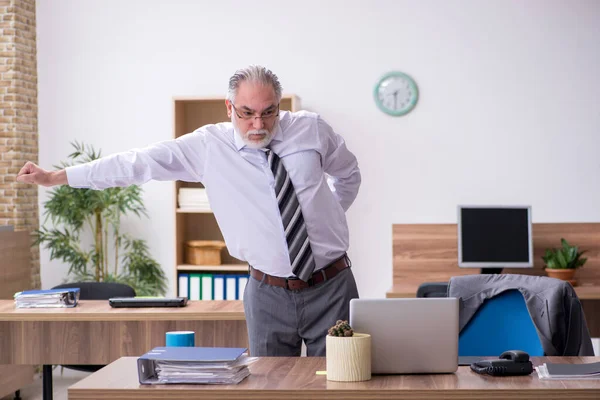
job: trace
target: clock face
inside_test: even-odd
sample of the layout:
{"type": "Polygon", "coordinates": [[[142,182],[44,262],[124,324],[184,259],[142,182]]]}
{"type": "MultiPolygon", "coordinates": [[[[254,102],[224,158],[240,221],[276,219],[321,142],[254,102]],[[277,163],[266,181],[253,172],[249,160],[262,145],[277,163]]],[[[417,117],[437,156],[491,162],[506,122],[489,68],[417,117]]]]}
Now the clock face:
{"type": "Polygon", "coordinates": [[[417,102],[418,98],[418,89],[416,84],[410,76],[400,72],[391,72],[382,77],[376,85],[374,93],[375,101],[378,107],[384,112],[393,116],[400,116],[404,115],[413,109],[417,102]]]}

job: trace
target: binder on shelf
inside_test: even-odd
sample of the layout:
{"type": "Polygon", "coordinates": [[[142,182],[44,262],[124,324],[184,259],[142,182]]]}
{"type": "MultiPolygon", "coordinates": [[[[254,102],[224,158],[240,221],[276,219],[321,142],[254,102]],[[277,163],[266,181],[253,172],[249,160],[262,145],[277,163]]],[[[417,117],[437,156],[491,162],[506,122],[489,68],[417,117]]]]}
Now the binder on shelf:
{"type": "Polygon", "coordinates": [[[213,278],[211,274],[201,274],[201,299],[204,300],[213,300],[213,278]]]}
{"type": "Polygon", "coordinates": [[[225,300],[225,275],[213,275],[213,300],[225,300]]]}
{"type": "Polygon", "coordinates": [[[249,274],[221,274],[199,273],[178,273],[179,285],[179,297],[187,297],[191,300],[243,300],[243,294],[249,278],[249,274]]]}
{"type": "Polygon", "coordinates": [[[242,301],[245,288],[245,287],[248,281],[248,275],[239,275],[238,278],[238,292],[237,299],[242,301]]]}
{"type": "Polygon", "coordinates": [[[235,275],[225,275],[225,299],[228,300],[237,300],[237,276],[235,275]]]}
{"type": "Polygon", "coordinates": [[[179,284],[178,292],[178,296],[181,297],[185,297],[189,298],[189,274],[185,273],[179,273],[178,276],[178,286],[179,284]]]}
{"type": "Polygon", "coordinates": [[[201,298],[201,281],[200,274],[190,274],[190,287],[189,291],[190,296],[189,299],[192,300],[200,300],[201,298]]]}

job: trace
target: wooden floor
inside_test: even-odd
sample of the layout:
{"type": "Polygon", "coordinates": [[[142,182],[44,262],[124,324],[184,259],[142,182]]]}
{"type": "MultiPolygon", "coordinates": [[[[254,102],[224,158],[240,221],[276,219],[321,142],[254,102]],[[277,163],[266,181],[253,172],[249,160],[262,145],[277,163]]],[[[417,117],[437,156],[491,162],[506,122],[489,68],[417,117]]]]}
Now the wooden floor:
{"type": "MultiPolygon", "coordinates": [[[[68,387],[89,375],[89,373],[65,369],[62,370],[62,376],[60,367],[56,367],[53,372],[53,400],[67,400],[68,398],[67,393],[68,387]]],[[[21,398],[24,400],[42,400],[42,383],[41,374],[36,376],[34,382],[21,390],[21,398]]],[[[0,400],[13,400],[13,395],[4,397],[0,400]]]]}

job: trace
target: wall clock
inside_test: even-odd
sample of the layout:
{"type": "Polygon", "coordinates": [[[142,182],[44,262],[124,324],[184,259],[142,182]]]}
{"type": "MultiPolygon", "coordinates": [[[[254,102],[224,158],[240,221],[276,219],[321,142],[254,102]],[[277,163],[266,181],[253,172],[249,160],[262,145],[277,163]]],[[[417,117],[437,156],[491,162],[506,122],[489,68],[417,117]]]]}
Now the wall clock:
{"type": "Polygon", "coordinates": [[[385,113],[392,116],[403,116],[412,110],[416,105],[418,98],[418,88],[415,82],[408,74],[396,71],[385,74],[375,85],[374,94],[375,101],[379,109],[385,113]]]}

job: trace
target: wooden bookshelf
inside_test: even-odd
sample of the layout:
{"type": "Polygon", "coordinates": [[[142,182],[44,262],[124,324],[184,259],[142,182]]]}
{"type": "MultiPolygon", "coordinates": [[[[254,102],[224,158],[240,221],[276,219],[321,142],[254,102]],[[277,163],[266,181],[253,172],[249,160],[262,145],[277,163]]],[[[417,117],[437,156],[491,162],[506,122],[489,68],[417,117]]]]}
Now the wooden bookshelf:
{"type": "MultiPolygon", "coordinates": [[[[190,273],[243,274],[248,272],[247,264],[231,256],[226,248],[222,250],[221,257],[222,265],[192,265],[186,264],[184,243],[189,240],[224,240],[212,211],[200,209],[179,208],[177,196],[180,188],[203,188],[202,183],[176,181],[174,185],[176,234],[175,241],[176,250],[175,271],[175,280],[176,294],[179,294],[179,281],[178,277],[180,272],[190,273]]],[[[177,138],[193,131],[202,126],[231,120],[227,116],[225,97],[175,97],[173,102],[174,122],[174,137],[177,138]]],[[[284,95],[280,103],[280,110],[295,111],[300,110],[300,99],[294,95],[284,95]]]]}

